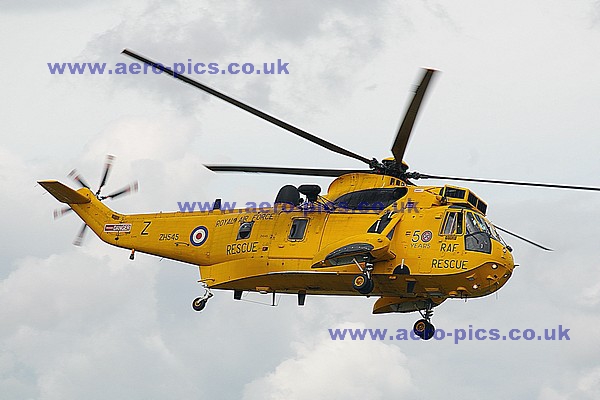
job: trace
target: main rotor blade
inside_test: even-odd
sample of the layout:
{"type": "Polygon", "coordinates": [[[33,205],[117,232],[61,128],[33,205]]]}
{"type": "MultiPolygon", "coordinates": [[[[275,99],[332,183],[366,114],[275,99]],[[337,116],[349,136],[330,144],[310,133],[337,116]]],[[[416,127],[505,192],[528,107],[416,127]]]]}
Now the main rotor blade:
{"type": "Polygon", "coordinates": [[[473,182],[484,183],[500,184],[520,186],[551,188],[574,190],[596,191],[600,191],[600,187],[594,187],[571,185],[558,184],[540,183],[530,182],[484,179],[474,178],[456,177],[442,176],[423,174],[416,172],[411,172],[406,174],[409,179],[432,179],[449,180],[473,182]]]}
{"type": "Polygon", "coordinates": [[[183,75],[175,73],[161,64],[148,59],[125,48],[122,53],[151,66],[175,78],[206,92],[273,124],[329,150],[358,160],[370,164],[370,160],[353,152],[347,150],[298,128],[291,125],[279,119],[241,102],[187,77],[183,75]]]}
{"type": "Polygon", "coordinates": [[[139,187],[137,181],[135,181],[122,189],[105,196],[100,197],[101,200],[108,199],[106,198],[114,199],[123,195],[137,192],[139,187]]]}
{"type": "Polygon", "coordinates": [[[421,104],[425,96],[429,84],[433,75],[437,71],[430,69],[425,69],[421,82],[415,91],[412,101],[407,110],[404,118],[399,129],[392,147],[392,152],[397,163],[401,164],[417,115],[421,104]]]}
{"type": "Polygon", "coordinates": [[[554,251],[551,249],[541,245],[521,236],[509,231],[502,228],[496,225],[494,225],[495,228],[501,231],[517,238],[535,246],[544,250],[549,251],[554,251]]]}
{"type": "Polygon", "coordinates": [[[106,161],[105,163],[104,170],[100,185],[97,192],[96,191],[96,196],[100,196],[99,195],[102,189],[106,183],[107,179],[113,164],[115,157],[111,155],[107,155],[106,161]]]}
{"type": "Polygon", "coordinates": [[[299,168],[277,167],[244,166],[215,165],[205,165],[205,167],[215,172],[236,172],[259,173],[279,174],[311,176],[334,177],[338,177],[344,174],[356,172],[370,173],[370,170],[358,171],[360,170],[327,169],[309,168],[299,168]]]}

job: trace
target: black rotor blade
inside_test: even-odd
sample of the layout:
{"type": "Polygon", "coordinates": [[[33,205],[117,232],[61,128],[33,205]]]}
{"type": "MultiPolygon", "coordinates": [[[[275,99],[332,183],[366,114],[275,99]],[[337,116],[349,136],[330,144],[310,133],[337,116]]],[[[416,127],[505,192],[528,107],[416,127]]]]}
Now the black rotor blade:
{"type": "Polygon", "coordinates": [[[68,213],[73,211],[74,210],[70,207],[67,207],[63,208],[54,210],[54,219],[57,219],[63,216],[68,213]]]}
{"type": "Polygon", "coordinates": [[[76,182],[80,184],[81,187],[84,187],[90,190],[92,189],[90,187],[81,176],[76,169],[74,169],[67,175],[76,182]]]}
{"type": "Polygon", "coordinates": [[[148,59],[125,48],[122,53],[151,66],[175,78],[206,92],[273,124],[278,126],[292,133],[327,149],[335,152],[361,161],[370,164],[370,160],[353,152],[347,150],[298,128],[291,125],[279,119],[241,102],[187,77],[183,75],[174,73],[172,70],[168,69],[161,64],[148,59]]]}
{"type": "Polygon", "coordinates": [[[496,225],[494,225],[495,228],[501,231],[517,238],[537,247],[547,251],[554,251],[551,249],[541,245],[521,236],[509,231],[502,228],[496,225]]]}
{"type": "Polygon", "coordinates": [[[78,234],[75,239],[74,238],[73,244],[77,246],[81,246],[84,238],[87,227],[88,227],[87,224],[84,224],[80,230],[78,234]]]}
{"type": "Polygon", "coordinates": [[[437,71],[430,69],[425,69],[423,77],[418,87],[416,88],[414,96],[406,112],[403,120],[397,134],[392,148],[392,152],[397,163],[399,164],[403,161],[403,157],[419,110],[421,104],[424,98],[429,84],[433,75],[437,71]]]}
{"type": "Polygon", "coordinates": [[[484,183],[499,184],[521,186],[552,188],[575,190],[600,191],[600,187],[594,187],[571,185],[558,184],[540,183],[530,182],[484,179],[474,178],[456,177],[442,176],[423,174],[416,172],[412,172],[407,174],[408,179],[432,179],[449,180],[473,182],[484,183]]]}
{"type": "Polygon", "coordinates": [[[105,163],[103,175],[97,193],[96,191],[96,196],[100,196],[99,195],[106,182],[114,161],[115,157],[111,155],[107,155],[106,161],[105,163]]]}
{"type": "Polygon", "coordinates": [[[103,200],[108,198],[113,199],[114,199],[121,196],[132,193],[137,192],[139,187],[137,181],[136,181],[121,189],[106,196],[103,196],[99,199],[103,200]]]}
{"type": "Polygon", "coordinates": [[[205,167],[215,172],[236,172],[259,173],[279,174],[312,176],[333,177],[338,177],[344,174],[356,172],[369,173],[373,171],[367,170],[362,171],[356,170],[332,169],[308,168],[271,167],[249,166],[240,166],[218,165],[205,165],[205,167]]]}

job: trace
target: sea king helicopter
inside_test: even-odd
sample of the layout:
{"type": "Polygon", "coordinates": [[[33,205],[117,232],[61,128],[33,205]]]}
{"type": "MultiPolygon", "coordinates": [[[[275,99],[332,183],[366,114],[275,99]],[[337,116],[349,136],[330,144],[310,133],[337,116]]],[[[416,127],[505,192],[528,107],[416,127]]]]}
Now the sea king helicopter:
{"type": "Polygon", "coordinates": [[[94,192],[76,171],[70,175],[82,188],[74,190],[55,180],[38,181],[40,185],[68,208],[55,212],[56,217],[72,209],[85,223],[75,242],[79,243],[87,226],[104,242],[130,251],[132,260],[136,251],[185,262],[198,267],[204,294],[192,301],[192,306],[197,312],[204,309],[214,289],[232,290],[234,299],[240,300],[245,292],[297,295],[298,305],[304,305],[307,295],[377,296],[373,309],[373,314],[419,312],[422,317],[414,324],[413,333],[426,340],[432,337],[435,329],[431,322],[433,309],[449,298],[464,299],[482,297],[498,291],[510,278],[515,267],[512,250],[497,231],[504,232],[545,250],[550,249],[492,224],[486,217],[487,204],[469,189],[455,186],[420,186],[412,182],[421,179],[433,179],[596,191],[600,188],[579,186],[428,175],[410,171],[403,158],[420,106],[436,70],[425,69],[392,145],[392,157],[381,160],[367,158],[338,146],[171,70],[126,48],[123,53],[326,149],[363,162],[369,167],[363,170],[249,166],[207,165],[208,169],[218,172],[245,172],[286,174],[335,178],[323,196],[319,186],[312,184],[281,187],[270,208],[222,210],[218,198],[211,211],[138,214],[124,215],[110,209],[101,202],[134,191],[137,183],[106,196],[101,195],[112,165],[112,157],[108,157],[98,191],[94,192]]]}

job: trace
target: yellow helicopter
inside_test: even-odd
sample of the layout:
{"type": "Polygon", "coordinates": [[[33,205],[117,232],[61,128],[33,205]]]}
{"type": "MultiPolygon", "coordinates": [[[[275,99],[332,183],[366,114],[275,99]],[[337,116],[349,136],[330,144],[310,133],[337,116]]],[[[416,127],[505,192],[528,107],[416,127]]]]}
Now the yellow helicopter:
{"type": "Polygon", "coordinates": [[[487,204],[469,189],[453,186],[417,186],[411,181],[426,178],[543,187],[600,191],[598,187],[590,187],[427,175],[409,171],[402,159],[419,109],[435,71],[427,68],[409,106],[392,147],[393,157],[380,161],[369,159],[317,137],[167,68],[125,48],[123,53],[329,150],[363,161],[370,168],[363,170],[208,165],[209,170],[220,172],[250,172],[335,177],[324,196],[317,185],[283,186],[271,206],[258,209],[222,209],[219,198],[210,211],[181,212],[125,215],[115,212],[101,202],[108,198],[115,198],[136,190],[137,182],[106,196],[101,195],[113,163],[113,156],[107,159],[99,188],[95,193],[75,170],[70,175],[82,188],[74,190],[55,180],[38,181],[40,185],[68,207],[55,212],[55,217],[73,210],[85,223],[76,240],[79,245],[87,226],[104,242],[132,251],[129,258],[133,259],[136,251],[197,265],[204,294],[193,301],[192,306],[197,312],[204,309],[214,289],[231,290],[235,299],[240,300],[244,292],[297,295],[299,305],[304,305],[307,295],[377,296],[372,313],[411,312],[418,311],[422,316],[413,327],[414,333],[424,340],[432,338],[435,330],[431,322],[433,308],[450,298],[466,299],[485,296],[495,292],[509,280],[515,267],[511,248],[499,234],[498,229],[545,250],[550,249],[494,225],[486,218],[487,204]]]}

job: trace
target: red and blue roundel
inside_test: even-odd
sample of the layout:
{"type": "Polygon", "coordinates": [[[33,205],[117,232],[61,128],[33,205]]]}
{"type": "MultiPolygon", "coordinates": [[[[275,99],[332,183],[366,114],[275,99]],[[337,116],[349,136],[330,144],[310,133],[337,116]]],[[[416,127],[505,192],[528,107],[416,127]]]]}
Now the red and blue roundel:
{"type": "Polygon", "coordinates": [[[423,232],[421,236],[421,240],[424,242],[428,242],[431,241],[433,234],[432,236],[432,231],[428,230],[427,230],[423,232]]]}
{"type": "Polygon", "coordinates": [[[201,226],[194,228],[190,235],[190,243],[195,246],[200,246],[205,243],[208,237],[208,229],[204,226],[201,226]]]}

